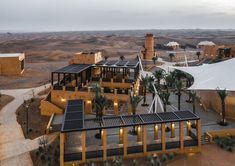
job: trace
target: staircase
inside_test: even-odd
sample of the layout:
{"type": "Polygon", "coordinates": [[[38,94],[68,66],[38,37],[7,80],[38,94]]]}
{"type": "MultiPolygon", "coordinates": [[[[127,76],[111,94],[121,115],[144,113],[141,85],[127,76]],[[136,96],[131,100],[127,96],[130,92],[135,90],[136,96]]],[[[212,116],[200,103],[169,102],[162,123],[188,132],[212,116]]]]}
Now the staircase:
{"type": "Polygon", "coordinates": [[[205,132],[203,135],[202,133],[201,139],[201,143],[202,145],[209,144],[210,144],[210,142],[208,137],[205,132]]]}

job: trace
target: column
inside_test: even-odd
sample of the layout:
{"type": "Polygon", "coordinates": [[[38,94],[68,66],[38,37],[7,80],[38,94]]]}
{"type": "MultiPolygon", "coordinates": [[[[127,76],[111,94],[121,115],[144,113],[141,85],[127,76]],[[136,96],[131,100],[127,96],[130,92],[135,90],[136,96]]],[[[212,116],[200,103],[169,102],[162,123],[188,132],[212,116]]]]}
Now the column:
{"type": "Polygon", "coordinates": [[[65,75],[66,77],[65,72],[63,75],[64,85],[65,87],[66,83],[65,75]]]}
{"type": "Polygon", "coordinates": [[[158,125],[156,123],[154,126],[154,140],[157,140],[158,138],[158,125]]]}
{"type": "Polygon", "coordinates": [[[167,124],[163,123],[161,125],[161,135],[162,149],[163,153],[166,149],[166,138],[165,131],[166,125],[167,124]]]}
{"type": "Polygon", "coordinates": [[[64,151],[65,137],[65,133],[60,133],[60,166],[64,166],[64,151]]]}
{"type": "Polygon", "coordinates": [[[120,128],[119,131],[119,144],[123,144],[123,128],[120,128]]]}
{"type": "Polygon", "coordinates": [[[171,138],[175,138],[175,124],[173,123],[171,123],[171,138]]]}
{"type": "Polygon", "coordinates": [[[123,129],[123,156],[126,157],[127,155],[127,132],[125,126],[123,129]]]}
{"type": "Polygon", "coordinates": [[[82,131],[81,136],[82,151],[82,162],[85,162],[86,160],[86,132],[84,131],[82,131]]]}
{"type": "Polygon", "coordinates": [[[103,154],[103,159],[104,161],[107,160],[107,133],[106,129],[102,129],[101,135],[102,134],[101,136],[102,140],[103,154]]]}
{"type": "Polygon", "coordinates": [[[201,120],[199,120],[201,119],[197,120],[196,125],[197,134],[198,146],[199,150],[201,150],[201,120]]]}
{"type": "Polygon", "coordinates": [[[78,84],[78,80],[76,79],[78,79],[78,75],[76,74],[75,74],[76,86],[77,88],[78,84]]]}
{"type": "Polygon", "coordinates": [[[141,126],[138,126],[137,129],[137,142],[141,142],[141,126]]]}
{"type": "Polygon", "coordinates": [[[187,132],[187,136],[190,136],[191,123],[190,121],[187,121],[187,127],[186,125],[187,132]]]}
{"type": "Polygon", "coordinates": [[[118,101],[115,100],[114,103],[114,114],[117,115],[119,114],[118,109],[118,101]]]}
{"type": "Polygon", "coordinates": [[[132,113],[132,106],[129,100],[128,103],[128,115],[131,115],[132,113]]]}
{"type": "Polygon", "coordinates": [[[144,135],[142,135],[143,141],[143,151],[145,155],[147,152],[147,126],[145,125],[141,127],[143,128],[142,134],[144,135]]]}
{"type": "Polygon", "coordinates": [[[52,71],[51,76],[51,84],[53,87],[53,77],[54,73],[52,71]]]}
{"type": "Polygon", "coordinates": [[[58,85],[60,85],[60,73],[57,73],[58,79],[58,85]]]}
{"type": "Polygon", "coordinates": [[[183,126],[183,122],[181,122],[183,121],[179,122],[179,132],[180,146],[180,150],[183,151],[184,147],[184,139],[183,126]]]}

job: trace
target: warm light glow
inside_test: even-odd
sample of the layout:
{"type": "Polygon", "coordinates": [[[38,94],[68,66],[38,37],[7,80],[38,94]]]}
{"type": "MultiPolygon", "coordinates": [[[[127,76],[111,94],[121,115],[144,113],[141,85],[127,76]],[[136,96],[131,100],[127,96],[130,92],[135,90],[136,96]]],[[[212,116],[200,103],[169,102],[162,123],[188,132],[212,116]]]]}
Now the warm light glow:
{"type": "Polygon", "coordinates": [[[122,135],[123,131],[122,127],[121,129],[120,127],[120,135],[122,135]]]}
{"type": "Polygon", "coordinates": [[[173,122],[171,125],[172,130],[173,129],[175,128],[175,124],[173,122]]]}
{"type": "Polygon", "coordinates": [[[116,102],[114,102],[114,106],[118,106],[118,103],[116,102]]]}
{"type": "Polygon", "coordinates": [[[141,131],[141,127],[139,125],[137,130],[138,130],[139,133],[141,131]]]}
{"type": "Polygon", "coordinates": [[[66,102],[66,99],[65,98],[61,98],[62,103],[63,102],[66,102]]]}
{"type": "Polygon", "coordinates": [[[187,125],[190,126],[191,124],[191,122],[189,121],[187,121],[187,125]]]}
{"type": "Polygon", "coordinates": [[[91,101],[89,100],[88,99],[87,104],[91,104],[91,101]]]}
{"type": "Polygon", "coordinates": [[[158,125],[154,125],[155,130],[157,131],[158,129],[158,125]]]}

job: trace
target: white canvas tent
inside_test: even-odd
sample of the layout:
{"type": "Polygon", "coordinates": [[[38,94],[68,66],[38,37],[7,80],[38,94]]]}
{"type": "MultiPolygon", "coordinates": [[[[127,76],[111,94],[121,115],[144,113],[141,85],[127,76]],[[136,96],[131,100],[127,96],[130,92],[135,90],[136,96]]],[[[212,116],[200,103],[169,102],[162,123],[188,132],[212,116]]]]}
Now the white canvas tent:
{"type": "Polygon", "coordinates": [[[180,70],[185,72],[188,73],[194,77],[194,81],[193,85],[188,89],[191,90],[215,90],[219,88],[220,89],[225,89],[229,91],[235,91],[235,58],[228,60],[225,61],[212,64],[204,64],[200,66],[186,67],[182,67],[168,66],[171,68],[180,70]]]}

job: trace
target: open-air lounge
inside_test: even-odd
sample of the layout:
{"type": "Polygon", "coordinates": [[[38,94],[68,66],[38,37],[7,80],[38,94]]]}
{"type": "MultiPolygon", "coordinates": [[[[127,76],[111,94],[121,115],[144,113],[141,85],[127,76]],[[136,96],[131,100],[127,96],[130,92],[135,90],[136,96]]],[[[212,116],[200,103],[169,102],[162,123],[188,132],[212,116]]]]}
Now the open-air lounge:
{"type": "Polygon", "coordinates": [[[172,152],[182,153],[187,152],[196,152],[200,150],[201,144],[201,131],[200,118],[196,115],[189,111],[184,111],[161,113],[156,113],[132,115],[110,116],[105,116],[101,119],[93,118],[86,118],[84,114],[84,104],[83,100],[72,100],[68,102],[65,112],[60,137],[60,159],[61,165],[65,165],[67,163],[84,162],[88,159],[96,159],[105,160],[111,157],[121,155],[125,158],[130,157],[143,156],[149,154],[172,152]],[[101,139],[96,139],[95,134],[101,131],[101,139]],[[196,122],[196,129],[191,128],[191,123],[196,122]],[[136,135],[129,132],[134,128],[137,130],[136,135]],[[166,132],[167,125],[170,129],[170,132],[166,132]]]}

